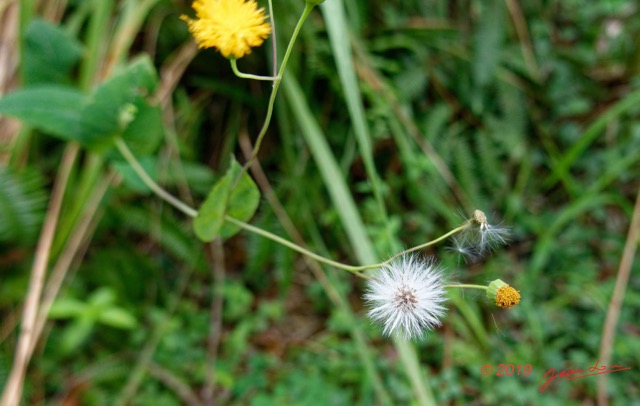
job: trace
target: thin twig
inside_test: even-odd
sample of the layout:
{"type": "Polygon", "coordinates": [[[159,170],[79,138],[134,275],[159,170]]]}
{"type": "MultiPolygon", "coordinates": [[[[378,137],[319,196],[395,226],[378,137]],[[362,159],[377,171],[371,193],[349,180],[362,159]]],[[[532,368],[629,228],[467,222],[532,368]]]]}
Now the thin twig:
{"type": "MultiPolygon", "coordinates": [[[[612,348],[615,337],[615,330],[619,317],[632,266],[640,235],[640,189],[639,191],[636,200],[633,214],[618,271],[615,287],[608,309],[604,324],[598,361],[603,365],[608,366],[611,360],[612,348]]],[[[606,374],[598,375],[597,390],[597,405],[604,406],[608,405],[607,392],[607,378],[606,374]]]]}
{"type": "Polygon", "coordinates": [[[197,54],[197,46],[192,40],[188,40],[176,51],[172,53],[160,70],[161,83],[155,97],[164,108],[170,105],[172,96],[176,87],[190,63],[197,54]]]}
{"type": "Polygon", "coordinates": [[[7,381],[0,404],[4,406],[19,405],[22,392],[24,377],[30,358],[30,351],[39,304],[44,282],[52,244],[58,220],[67,183],[78,153],[79,147],[78,143],[71,143],[66,147],[52,193],[51,198],[39,240],[31,273],[31,278],[24,307],[21,326],[21,331],[18,342],[11,373],[7,381]]]}
{"type": "Polygon", "coordinates": [[[57,296],[73,260],[78,258],[78,254],[81,250],[82,245],[88,243],[93,230],[97,222],[95,215],[101,202],[114,178],[113,174],[103,178],[90,196],[82,214],[70,235],[70,238],[55,264],[46,285],[34,329],[34,333],[30,345],[29,354],[32,354],[39,339],[48,317],[48,314],[57,296]]]}

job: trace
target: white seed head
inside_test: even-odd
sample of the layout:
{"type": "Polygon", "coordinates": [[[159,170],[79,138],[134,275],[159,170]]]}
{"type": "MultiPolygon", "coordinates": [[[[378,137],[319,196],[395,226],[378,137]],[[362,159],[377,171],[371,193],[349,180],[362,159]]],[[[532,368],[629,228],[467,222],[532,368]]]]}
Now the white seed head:
{"type": "Polygon", "coordinates": [[[421,338],[425,330],[430,330],[441,325],[440,318],[444,315],[446,308],[440,304],[447,300],[442,269],[437,266],[433,260],[422,260],[414,256],[403,256],[380,269],[377,275],[367,282],[364,298],[369,308],[368,316],[374,321],[383,325],[383,334],[387,336],[394,334],[406,339],[421,338]]]}

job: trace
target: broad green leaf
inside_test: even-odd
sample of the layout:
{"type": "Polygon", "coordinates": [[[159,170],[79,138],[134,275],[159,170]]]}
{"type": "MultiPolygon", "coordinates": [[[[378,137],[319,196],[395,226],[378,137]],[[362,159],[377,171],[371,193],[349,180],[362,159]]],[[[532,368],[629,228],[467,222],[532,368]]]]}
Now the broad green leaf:
{"type": "MultiPolygon", "coordinates": [[[[231,194],[227,211],[228,215],[232,217],[245,222],[250,220],[253,216],[258,207],[260,199],[260,192],[253,180],[246,172],[240,179],[237,185],[231,194]]],[[[236,234],[240,229],[236,226],[229,223],[224,223],[220,234],[224,238],[228,238],[236,234]]]]}
{"type": "Polygon", "coordinates": [[[246,222],[253,216],[259,204],[260,194],[257,187],[248,174],[244,173],[235,188],[231,191],[232,186],[241,170],[241,166],[233,159],[229,169],[223,178],[215,184],[199,210],[198,214],[193,223],[195,233],[202,241],[211,241],[220,236],[224,238],[230,237],[239,231],[238,227],[224,224],[224,216],[225,212],[230,216],[246,222]]]}
{"type": "Polygon", "coordinates": [[[115,307],[105,310],[99,317],[99,322],[105,325],[116,328],[123,329],[132,329],[137,325],[137,321],[133,315],[122,308],[115,307]]]}
{"type": "Polygon", "coordinates": [[[15,117],[36,128],[66,140],[76,140],[86,147],[100,151],[109,148],[117,136],[122,135],[135,144],[134,152],[148,154],[156,148],[162,137],[161,111],[147,103],[146,98],[154,89],[157,83],[157,77],[152,63],[148,57],[144,56],[134,61],[123,70],[112,76],[99,86],[89,97],[72,88],[55,85],[45,85],[22,89],[8,95],[0,100],[0,113],[15,117]],[[134,127],[127,132],[129,126],[134,127]]]}
{"type": "Polygon", "coordinates": [[[147,55],[135,60],[122,71],[112,76],[98,87],[82,110],[81,115],[83,121],[81,129],[80,140],[83,144],[99,149],[107,148],[112,144],[115,137],[123,133],[139,112],[139,108],[142,104],[140,98],[148,95],[155,87],[157,83],[157,77],[153,65],[147,55]]]}
{"type": "Polygon", "coordinates": [[[72,88],[56,85],[45,85],[21,89],[7,95],[0,100],[0,115],[8,115],[19,119],[33,127],[66,140],[80,139],[81,134],[82,118],[81,114],[86,98],[82,93],[72,88]]]}
{"type": "Polygon", "coordinates": [[[43,20],[33,20],[26,28],[24,40],[24,53],[21,59],[23,61],[24,81],[25,85],[64,83],[68,81],[71,70],[82,56],[82,45],[75,39],[71,37],[59,26],[43,20]]]}
{"type": "Polygon", "coordinates": [[[135,117],[132,122],[128,125],[122,135],[122,137],[134,154],[138,157],[154,154],[157,150],[164,138],[164,127],[162,119],[162,113],[158,105],[150,105],[144,98],[139,97],[134,104],[135,108],[135,117]]]}
{"type": "Polygon", "coordinates": [[[198,214],[193,222],[194,231],[197,237],[203,241],[208,242],[212,241],[219,236],[224,222],[224,213],[228,196],[230,192],[230,186],[234,172],[232,167],[225,176],[218,181],[213,187],[198,211],[198,214]]]}
{"type": "Polygon", "coordinates": [[[86,304],[74,298],[67,298],[63,297],[56,300],[53,304],[49,312],[48,317],[54,319],[64,319],[75,318],[82,314],[86,308],[86,304]]]}

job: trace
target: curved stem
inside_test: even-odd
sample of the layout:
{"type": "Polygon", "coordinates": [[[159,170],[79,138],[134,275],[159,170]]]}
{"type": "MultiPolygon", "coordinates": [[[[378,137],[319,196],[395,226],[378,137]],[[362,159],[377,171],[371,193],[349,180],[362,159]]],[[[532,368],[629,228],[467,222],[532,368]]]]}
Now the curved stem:
{"type": "Polygon", "coordinates": [[[274,81],[278,79],[278,77],[268,76],[263,76],[243,73],[239,71],[237,65],[237,60],[234,58],[230,58],[232,59],[229,59],[231,66],[232,70],[236,76],[241,78],[257,80],[266,81],[274,81]]]}
{"type": "Polygon", "coordinates": [[[225,214],[225,220],[245,230],[262,236],[287,247],[302,254],[325,264],[354,273],[366,269],[369,267],[377,267],[381,264],[377,264],[368,266],[352,266],[344,264],[325,258],[294,243],[267,231],[251,225],[229,216],[225,214]]]}
{"type": "Polygon", "coordinates": [[[382,263],[382,265],[386,265],[390,263],[395,259],[399,257],[408,253],[416,251],[430,246],[442,241],[451,236],[463,230],[468,227],[469,223],[468,221],[458,227],[439,237],[426,243],[419,245],[409,249],[403,251],[394,255],[390,258],[382,263]]]}
{"type": "Polygon", "coordinates": [[[487,290],[489,286],[470,284],[455,284],[451,285],[444,285],[445,288],[465,288],[474,289],[487,290]]]}
{"type": "Polygon", "coordinates": [[[271,120],[276,97],[280,84],[294,45],[303,24],[315,6],[308,3],[305,3],[305,8],[295,28],[287,48],[277,76],[273,82],[273,87],[269,101],[265,120],[258,136],[252,153],[249,159],[238,176],[234,184],[239,180],[242,175],[246,172],[256,158],[262,142],[265,136],[271,120]]]}
{"type": "Polygon", "coordinates": [[[198,213],[197,211],[186,204],[169,193],[157,184],[147,173],[135,157],[126,144],[121,138],[117,138],[115,142],[117,148],[141,179],[153,192],[173,206],[187,215],[191,217],[196,217],[198,213]]]}
{"type": "MultiPolygon", "coordinates": [[[[229,216],[225,215],[224,220],[252,233],[262,236],[327,265],[348,271],[359,277],[366,279],[372,278],[361,273],[362,271],[379,268],[386,265],[399,256],[431,245],[441,241],[455,233],[459,232],[467,226],[467,222],[455,229],[438,238],[424,244],[411,248],[393,256],[384,262],[361,266],[352,266],[328,259],[317,254],[279,236],[229,216]]],[[[145,184],[157,195],[187,215],[194,218],[198,216],[198,211],[189,206],[165,190],[150,177],[121,138],[116,138],[116,144],[117,148],[145,184]]],[[[460,287],[466,285],[454,285],[460,287]]],[[[480,285],[467,285],[469,286],[478,286],[480,285]]]]}

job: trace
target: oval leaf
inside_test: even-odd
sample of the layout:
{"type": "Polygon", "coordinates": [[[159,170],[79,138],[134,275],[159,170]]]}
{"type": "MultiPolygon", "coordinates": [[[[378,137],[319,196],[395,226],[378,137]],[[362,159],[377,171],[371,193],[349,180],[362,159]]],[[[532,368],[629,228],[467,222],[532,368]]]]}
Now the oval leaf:
{"type": "Polygon", "coordinates": [[[258,206],[260,198],[259,190],[247,172],[243,174],[235,188],[231,190],[232,184],[236,179],[241,170],[241,166],[233,159],[231,165],[223,178],[215,184],[201,207],[193,224],[196,235],[203,241],[211,241],[220,235],[224,238],[230,237],[239,231],[239,227],[224,223],[224,217],[225,213],[242,221],[248,221],[254,214],[258,206]]]}
{"type": "Polygon", "coordinates": [[[133,315],[127,311],[121,308],[117,307],[113,307],[106,310],[99,316],[99,322],[103,324],[114,328],[123,329],[133,329],[137,325],[137,321],[133,315]]]}
{"type": "Polygon", "coordinates": [[[0,100],[0,114],[12,116],[32,126],[49,134],[57,136],[65,140],[72,140],[80,138],[82,117],[80,111],[84,105],[86,98],[82,93],[72,88],[56,85],[42,85],[18,90],[7,95],[0,100]]]}

